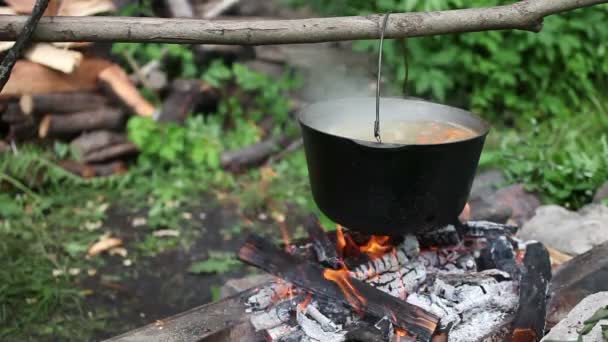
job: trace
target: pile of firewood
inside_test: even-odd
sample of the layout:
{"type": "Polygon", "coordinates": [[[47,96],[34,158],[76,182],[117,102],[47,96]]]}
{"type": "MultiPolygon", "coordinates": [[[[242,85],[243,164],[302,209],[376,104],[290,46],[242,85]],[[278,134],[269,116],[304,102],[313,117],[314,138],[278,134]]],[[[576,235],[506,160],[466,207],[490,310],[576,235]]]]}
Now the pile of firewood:
{"type": "MultiPolygon", "coordinates": [[[[220,96],[219,91],[199,80],[180,79],[169,81],[162,68],[162,59],[140,66],[134,61],[129,61],[135,71],[130,76],[118,65],[106,59],[96,56],[105,54],[104,48],[88,43],[33,43],[15,66],[8,82],[0,93],[0,151],[15,150],[18,143],[29,142],[45,143],[51,141],[69,142],[77,160],[64,160],[57,163],[67,170],[83,177],[104,176],[126,172],[128,161],[138,154],[138,148],[126,138],[125,129],[129,115],[138,115],[151,117],[160,122],[182,123],[195,108],[215,106],[220,96]],[[161,94],[164,99],[162,105],[156,108],[139,93],[139,85],[161,94]]],[[[222,165],[226,169],[234,172],[253,165],[258,165],[291,144],[295,139],[269,137],[260,143],[242,150],[228,151],[222,155],[222,165]]],[[[167,16],[216,18],[235,6],[239,1],[214,1],[165,0],[165,11],[167,16]]],[[[52,0],[44,15],[61,15],[84,16],[116,11],[115,3],[110,0],[52,0]]],[[[199,60],[203,61],[218,57],[227,60],[255,58],[256,53],[252,47],[231,47],[196,45],[191,48],[199,60]]],[[[6,7],[0,7],[0,14],[27,14],[33,8],[34,0],[5,0],[6,7]]],[[[262,56],[253,63],[264,63],[282,69],[283,60],[269,62],[262,56]]],[[[13,42],[0,43],[0,51],[6,51],[13,42]]]]}

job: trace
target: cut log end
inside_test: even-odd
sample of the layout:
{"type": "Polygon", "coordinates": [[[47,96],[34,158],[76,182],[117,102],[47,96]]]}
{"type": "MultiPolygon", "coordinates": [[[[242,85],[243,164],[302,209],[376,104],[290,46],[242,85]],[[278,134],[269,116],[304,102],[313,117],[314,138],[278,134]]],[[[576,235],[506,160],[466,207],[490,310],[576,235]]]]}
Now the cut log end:
{"type": "Polygon", "coordinates": [[[19,105],[23,113],[27,115],[31,115],[33,111],[34,105],[33,97],[30,95],[26,94],[21,97],[19,101],[19,105]]]}
{"type": "Polygon", "coordinates": [[[39,124],[38,135],[41,139],[47,137],[51,124],[52,116],[50,115],[45,115],[39,124]]]}

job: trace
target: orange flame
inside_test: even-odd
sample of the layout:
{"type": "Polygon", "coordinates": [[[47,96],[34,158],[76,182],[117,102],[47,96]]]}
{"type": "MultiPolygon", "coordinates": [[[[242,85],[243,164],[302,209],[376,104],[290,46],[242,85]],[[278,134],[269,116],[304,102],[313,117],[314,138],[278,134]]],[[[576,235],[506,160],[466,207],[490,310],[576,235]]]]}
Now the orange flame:
{"type": "Polygon", "coordinates": [[[342,226],[338,224],[337,226],[336,237],[336,249],[340,257],[343,257],[343,253],[346,246],[346,242],[344,234],[342,228],[342,226]]]}
{"type": "Polygon", "coordinates": [[[406,337],[410,335],[404,330],[400,328],[396,327],[395,328],[395,333],[396,337],[395,341],[398,342],[402,341],[401,340],[401,337],[406,337]]]}
{"type": "Polygon", "coordinates": [[[361,295],[353,285],[350,280],[348,269],[344,267],[338,270],[329,269],[325,269],[323,274],[324,278],[334,282],[338,285],[348,301],[355,309],[359,310],[368,303],[365,298],[361,295]]]}
{"type": "Polygon", "coordinates": [[[372,236],[367,243],[359,248],[361,252],[365,253],[372,258],[376,258],[381,256],[392,249],[393,247],[387,244],[390,238],[389,236],[372,236]]]}

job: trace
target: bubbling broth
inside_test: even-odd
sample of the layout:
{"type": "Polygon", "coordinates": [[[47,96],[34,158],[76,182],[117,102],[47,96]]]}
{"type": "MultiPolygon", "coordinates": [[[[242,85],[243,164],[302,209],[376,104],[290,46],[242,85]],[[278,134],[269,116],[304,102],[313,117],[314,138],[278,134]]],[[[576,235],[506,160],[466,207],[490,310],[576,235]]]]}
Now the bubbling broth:
{"type": "MultiPolygon", "coordinates": [[[[391,122],[383,123],[380,134],[383,143],[396,144],[433,144],[446,143],[469,139],[478,135],[474,130],[453,123],[436,121],[399,121],[397,122],[391,122]]],[[[375,141],[372,127],[369,127],[364,130],[354,131],[349,130],[348,134],[340,134],[349,138],[366,141],[375,141]]]]}

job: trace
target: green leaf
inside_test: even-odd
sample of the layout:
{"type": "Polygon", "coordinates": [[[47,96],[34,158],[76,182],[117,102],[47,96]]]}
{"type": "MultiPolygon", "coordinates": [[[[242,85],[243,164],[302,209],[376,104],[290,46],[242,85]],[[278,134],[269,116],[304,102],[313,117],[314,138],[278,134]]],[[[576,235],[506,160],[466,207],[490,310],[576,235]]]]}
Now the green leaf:
{"type": "Polygon", "coordinates": [[[241,262],[235,258],[233,254],[224,252],[210,251],[209,254],[209,258],[203,261],[199,261],[192,264],[188,270],[191,273],[198,274],[202,274],[225,273],[236,268],[241,265],[241,262]]]}

